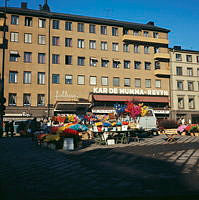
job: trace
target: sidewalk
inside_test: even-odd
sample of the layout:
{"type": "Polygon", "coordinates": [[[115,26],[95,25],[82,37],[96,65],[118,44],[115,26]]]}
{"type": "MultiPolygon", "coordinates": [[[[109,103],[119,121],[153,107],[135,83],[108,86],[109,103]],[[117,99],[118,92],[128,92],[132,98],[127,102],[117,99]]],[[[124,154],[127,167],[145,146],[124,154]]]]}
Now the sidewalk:
{"type": "Polygon", "coordinates": [[[168,144],[163,139],[164,136],[160,135],[152,138],[148,138],[140,142],[132,142],[128,145],[122,144],[111,146],[101,146],[93,144],[87,148],[71,152],[66,152],[61,150],[57,151],[41,148],[32,142],[30,138],[23,138],[19,137],[9,138],[0,138],[0,200],[6,200],[25,199],[30,200],[51,199],[55,200],[68,199],[126,199],[134,197],[139,198],[153,199],[156,197],[158,199],[170,197],[175,197],[181,199],[187,195],[193,199],[198,199],[199,191],[199,137],[182,136],[176,143],[168,144]]]}

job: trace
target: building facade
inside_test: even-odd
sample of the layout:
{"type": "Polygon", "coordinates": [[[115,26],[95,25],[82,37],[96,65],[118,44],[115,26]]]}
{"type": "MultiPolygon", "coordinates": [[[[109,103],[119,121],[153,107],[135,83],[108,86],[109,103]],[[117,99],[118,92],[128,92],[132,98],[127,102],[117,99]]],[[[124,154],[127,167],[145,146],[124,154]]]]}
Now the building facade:
{"type": "MultiPolygon", "coordinates": [[[[96,113],[107,112],[113,107],[114,103],[124,103],[127,101],[139,102],[154,108],[158,117],[161,118],[169,115],[170,99],[170,72],[169,61],[170,57],[168,47],[168,36],[169,30],[155,26],[153,22],[142,24],[74,15],[50,12],[49,7],[45,5],[39,10],[29,10],[24,2],[20,8],[7,8],[7,21],[8,31],[6,35],[8,42],[8,48],[6,51],[5,84],[5,96],[7,100],[6,116],[22,115],[27,116],[51,116],[58,113],[84,112],[89,109],[96,113]]],[[[0,11],[4,11],[1,7],[0,11]]]]}
{"type": "Polygon", "coordinates": [[[170,62],[171,72],[171,100],[172,98],[171,106],[172,110],[171,114],[172,118],[177,120],[181,118],[185,120],[185,122],[199,123],[199,51],[187,50],[183,50],[180,46],[176,46],[170,50],[170,54],[171,58],[170,62]]]}

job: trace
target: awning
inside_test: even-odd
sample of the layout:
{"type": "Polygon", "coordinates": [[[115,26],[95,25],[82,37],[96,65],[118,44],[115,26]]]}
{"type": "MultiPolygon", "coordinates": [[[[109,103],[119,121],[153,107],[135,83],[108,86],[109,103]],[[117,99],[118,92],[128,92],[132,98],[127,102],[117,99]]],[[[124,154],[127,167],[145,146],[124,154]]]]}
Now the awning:
{"type": "Polygon", "coordinates": [[[119,101],[124,102],[129,101],[146,102],[152,102],[163,103],[167,103],[169,102],[169,98],[167,97],[162,97],[146,96],[129,96],[113,95],[93,95],[94,100],[99,101],[117,101],[115,102],[119,101]]]}

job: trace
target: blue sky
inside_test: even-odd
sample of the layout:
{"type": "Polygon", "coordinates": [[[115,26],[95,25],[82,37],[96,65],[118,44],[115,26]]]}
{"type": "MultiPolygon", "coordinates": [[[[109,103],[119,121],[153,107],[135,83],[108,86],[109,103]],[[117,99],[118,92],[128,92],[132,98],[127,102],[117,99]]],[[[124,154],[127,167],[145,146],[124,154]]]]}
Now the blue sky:
{"type": "MultiPolygon", "coordinates": [[[[154,21],[155,25],[172,30],[169,34],[170,46],[179,45],[186,49],[199,50],[199,0],[75,0],[71,1],[67,0],[47,0],[52,12],[64,13],[82,15],[86,16],[106,18],[139,23],[146,23],[149,21],[154,21]]],[[[43,4],[44,0],[8,0],[8,7],[19,7],[22,1],[28,3],[28,8],[39,9],[39,4],[43,4]]],[[[0,0],[0,6],[4,6],[4,0],[0,0]]]]}

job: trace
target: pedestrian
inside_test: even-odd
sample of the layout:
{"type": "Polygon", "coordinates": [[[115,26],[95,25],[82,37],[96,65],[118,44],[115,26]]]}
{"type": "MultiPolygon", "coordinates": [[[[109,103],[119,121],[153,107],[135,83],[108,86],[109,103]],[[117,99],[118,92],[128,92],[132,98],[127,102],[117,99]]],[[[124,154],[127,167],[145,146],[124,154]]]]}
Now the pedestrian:
{"type": "Polygon", "coordinates": [[[6,121],[5,124],[5,129],[6,137],[10,136],[9,135],[9,121],[6,121]]]}
{"type": "Polygon", "coordinates": [[[9,124],[9,130],[11,134],[11,137],[15,136],[14,135],[14,121],[12,120],[9,124]]]}

